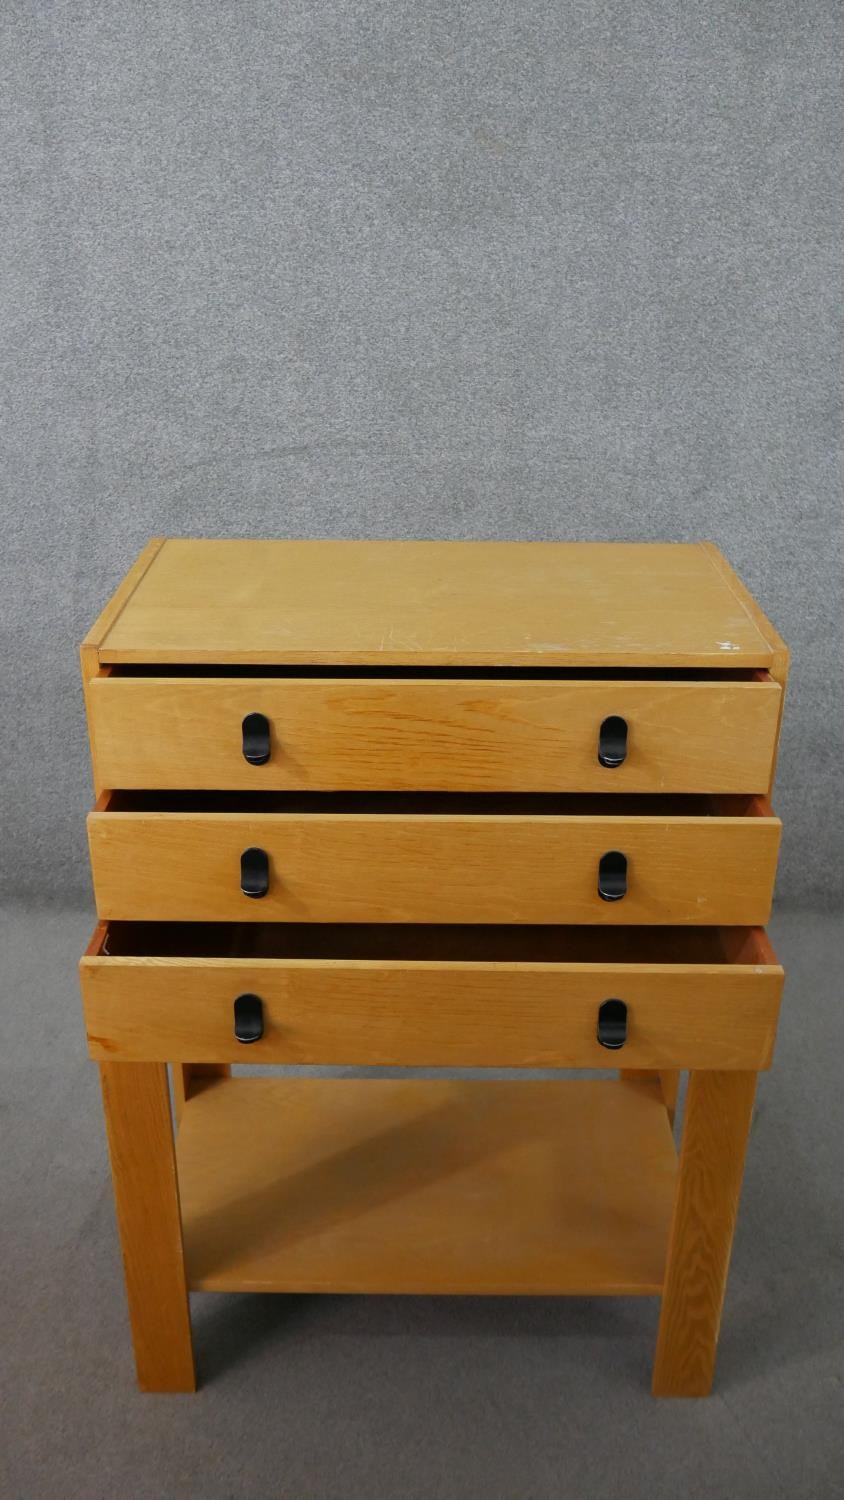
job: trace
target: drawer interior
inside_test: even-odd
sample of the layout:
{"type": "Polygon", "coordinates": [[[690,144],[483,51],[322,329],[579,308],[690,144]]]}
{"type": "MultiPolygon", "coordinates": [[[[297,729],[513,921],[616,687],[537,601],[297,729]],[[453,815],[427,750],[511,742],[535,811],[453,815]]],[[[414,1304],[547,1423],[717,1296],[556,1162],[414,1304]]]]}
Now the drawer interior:
{"type": "Polygon", "coordinates": [[[718,682],[773,682],[770,674],[762,669],[625,668],[621,667],[587,668],[524,668],[500,666],[381,666],[234,664],[119,663],[106,666],[100,675],[128,677],[191,678],[215,678],[231,681],[254,678],[283,680],[301,678],[314,679],[416,681],[519,681],[524,682],[587,681],[718,682]]]}
{"type": "Polygon", "coordinates": [[[89,956],[336,960],[368,960],[531,963],[628,964],[777,965],[777,959],[763,928],[678,928],[558,926],[501,927],[351,924],[126,922],[114,921],[99,926],[88,951],[89,956]]]}
{"type": "Polygon", "coordinates": [[[104,793],[97,805],[97,811],[128,813],[170,812],[176,814],[283,814],[306,815],[360,814],[408,816],[486,816],[633,817],[772,817],[772,811],[767,798],[757,795],[665,795],[637,794],[402,792],[286,792],[134,790],[117,790],[104,793]]]}
{"type": "Polygon", "coordinates": [[[761,667],[711,667],[625,667],[617,666],[573,667],[461,666],[380,666],[275,666],[265,663],[180,663],[148,661],[120,661],[104,668],[102,676],[215,676],[233,681],[252,678],[346,678],[417,682],[431,681],[452,682],[772,682],[772,675],[761,667]]]}

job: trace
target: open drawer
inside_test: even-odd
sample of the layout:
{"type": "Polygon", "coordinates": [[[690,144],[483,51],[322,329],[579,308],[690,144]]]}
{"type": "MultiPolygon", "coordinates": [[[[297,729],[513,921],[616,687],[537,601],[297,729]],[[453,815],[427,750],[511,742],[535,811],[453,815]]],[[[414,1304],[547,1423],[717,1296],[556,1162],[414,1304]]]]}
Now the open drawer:
{"type": "Polygon", "coordinates": [[[108,668],[87,683],[91,741],[98,783],[106,787],[265,790],[405,790],[753,793],[767,791],[771,778],[782,691],[766,671],[511,672],[481,671],[383,673],[294,671],[226,667],[185,670],[123,667],[108,668]]]}
{"type": "Polygon", "coordinates": [[[402,926],[231,925],[115,922],[99,924],[80,966],[90,1055],[97,1060],[360,1065],[766,1069],[771,1061],[783,975],[765,932],[757,928],[486,928],[402,926]],[[260,1022],[260,1037],[247,1045],[235,1035],[235,1001],[251,996],[246,1011],[260,1022]],[[602,1009],[607,1000],[617,1001],[610,1026],[602,1009]]]}
{"type": "Polygon", "coordinates": [[[110,920],[393,922],[511,924],[648,924],[763,925],[770,913],[781,827],[764,797],[662,797],[422,794],[327,794],[112,792],[104,795],[87,821],[98,916],[110,920]]]}

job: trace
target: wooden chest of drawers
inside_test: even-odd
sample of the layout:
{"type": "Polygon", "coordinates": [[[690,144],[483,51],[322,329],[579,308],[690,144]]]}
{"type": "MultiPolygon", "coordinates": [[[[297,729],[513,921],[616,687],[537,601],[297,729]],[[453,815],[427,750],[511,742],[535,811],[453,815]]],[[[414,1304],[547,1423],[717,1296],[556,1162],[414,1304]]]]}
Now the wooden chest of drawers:
{"type": "Polygon", "coordinates": [[[166,541],[147,547],[81,647],[96,796],[88,831],[99,922],[80,968],[89,1048],[101,1071],[139,1384],[149,1390],[194,1388],[188,1289],[661,1295],[653,1389],[659,1395],[709,1391],[757,1072],[770,1066],[783,976],[766,936],[781,829],[769,803],[788,662],[783,643],[712,545],[166,541]],[[621,1070],[619,1077],[499,1080],[230,1076],[239,1064],[621,1070]],[[672,1129],[680,1071],[690,1071],[678,1159],[672,1129]],[[166,1065],[172,1069],[178,1130],[172,1130],[166,1065]]]}

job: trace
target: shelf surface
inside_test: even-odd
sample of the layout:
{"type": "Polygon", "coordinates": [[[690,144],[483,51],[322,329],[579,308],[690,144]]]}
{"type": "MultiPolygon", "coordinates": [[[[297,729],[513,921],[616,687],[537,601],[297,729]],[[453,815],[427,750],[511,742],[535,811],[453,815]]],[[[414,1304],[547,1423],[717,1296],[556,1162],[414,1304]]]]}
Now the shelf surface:
{"type": "Polygon", "coordinates": [[[718,554],[703,544],[199,540],[167,539],[151,556],[127,598],[109,616],[99,647],[100,662],[337,663],[360,665],[632,666],[735,668],[770,665],[774,652],[768,628],[718,554]]]}
{"type": "Polygon", "coordinates": [[[481,1081],[239,1078],[208,1081],[186,1103],[176,1143],[188,1279],[193,1290],[455,1294],[655,1294],[661,1291],[677,1161],[667,1115],[656,1083],[642,1080],[481,1081]]]}

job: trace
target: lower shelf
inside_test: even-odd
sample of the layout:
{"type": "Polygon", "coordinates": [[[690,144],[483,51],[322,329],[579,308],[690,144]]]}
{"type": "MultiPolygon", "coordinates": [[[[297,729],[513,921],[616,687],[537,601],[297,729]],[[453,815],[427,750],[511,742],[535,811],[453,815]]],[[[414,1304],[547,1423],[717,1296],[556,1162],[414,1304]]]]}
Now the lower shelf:
{"type": "Polygon", "coordinates": [[[661,1292],[677,1156],[658,1086],[646,1080],[484,1081],[236,1078],[210,1081],[187,1101],[176,1143],[188,1278],[192,1289],[236,1291],[486,1294],[653,1294],[661,1292]]]}

